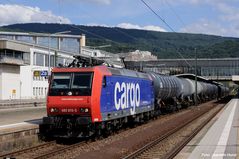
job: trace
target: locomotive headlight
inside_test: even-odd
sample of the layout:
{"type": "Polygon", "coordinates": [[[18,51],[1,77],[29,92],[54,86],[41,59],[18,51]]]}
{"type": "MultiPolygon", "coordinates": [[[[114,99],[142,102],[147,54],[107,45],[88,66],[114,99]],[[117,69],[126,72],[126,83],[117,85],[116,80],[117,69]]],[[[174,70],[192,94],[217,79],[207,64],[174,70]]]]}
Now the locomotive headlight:
{"type": "Polygon", "coordinates": [[[51,108],[50,111],[52,113],[59,112],[59,109],[57,108],[51,108]]]}
{"type": "Polygon", "coordinates": [[[54,108],[52,108],[51,107],[50,112],[54,112],[54,108]]]}
{"type": "Polygon", "coordinates": [[[80,108],[80,112],[83,113],[89,113],[89,108],[80,108]]]}

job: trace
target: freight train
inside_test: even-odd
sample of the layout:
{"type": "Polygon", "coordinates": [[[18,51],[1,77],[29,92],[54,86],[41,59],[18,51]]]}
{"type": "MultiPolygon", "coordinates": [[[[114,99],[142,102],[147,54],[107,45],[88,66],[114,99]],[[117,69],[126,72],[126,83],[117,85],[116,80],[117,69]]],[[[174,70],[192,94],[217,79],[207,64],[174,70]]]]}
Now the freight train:
{"type": "Polygon", "coordinates": [[[164,112],[173,111],[194,104],[196,98],[200,102],[217,98],[221,98],[228,94],[228,89],[222,85],[200,78],[197,83],[193,80],[194,76],[190,75],[185,77],[181,76],[171,76],[163,75],[151,72],[146,73],[120,68],[114,68],[101,65],[85,67],[85,65],[77,65],[77,67],[71,67],[53,68],[51,76],[49,80],[49,89],[47,99],[47,117],[43,117],[43,122],[40,126],[40,135],[43,137],[65,137],[69,138],[76,137],[85,137],[95,135],[99,136],[106,135],[115,130],[119,129],[123,126],[129,123],[141,123],[157,116],[164,112]],[[197,88],[197,96],[194,95],[197,88]]]}

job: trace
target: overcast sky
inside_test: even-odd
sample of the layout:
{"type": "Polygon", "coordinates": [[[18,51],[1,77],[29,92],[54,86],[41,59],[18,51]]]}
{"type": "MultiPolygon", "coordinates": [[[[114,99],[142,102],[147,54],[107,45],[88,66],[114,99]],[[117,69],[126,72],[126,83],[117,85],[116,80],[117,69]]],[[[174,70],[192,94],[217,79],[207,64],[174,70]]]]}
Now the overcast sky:
{"type": "Polygon", "coordinates": [[[171,28],[171,29],[166,25],[143,4],[141,0],[0,0],[0,25],[5,25],[19,23],[39,22],[44,23],[61,23],[87,25],[96,25],[113,27],[115,26],[125,28],[131,28],[161,31],[172,32],[172,29],[177,32],[200,33],[226,36],[239,37],[239,0],[143,0],[149,5],[171,28]]]}

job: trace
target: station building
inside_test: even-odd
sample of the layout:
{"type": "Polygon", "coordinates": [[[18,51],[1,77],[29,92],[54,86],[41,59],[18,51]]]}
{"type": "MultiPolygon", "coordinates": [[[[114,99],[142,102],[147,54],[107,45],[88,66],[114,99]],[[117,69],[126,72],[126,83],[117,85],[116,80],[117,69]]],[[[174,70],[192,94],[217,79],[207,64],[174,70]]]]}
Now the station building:
{"type": "Polygon", "coordinates": [[[194,74],[197,72],[197,75],[202,76],[208,79],[215,80],[232,80],[232,76],[235,75],[239,75],[239,58],[215,58],[211,59],[207,58],[200,58],[202,59],[197,59],[197,67],[195,64],[196,64],[196,60],[194,59],[163,59],[144,61],[126,61],[126,63],[127,67],[133,69],[137,70],[150,71],[158,72],[158,73],[170,75],[181,74],[187,73],[194,74]]]}
{"type": "Polygon", "coordinates": [[[59,64],[67,66],[73,59],[73,55],[79,55],[88,58],[93,57],[101,59],[108,61],[107,63],[115,67],[123,68],[119,55],[100,50],[94,47],[85,46],[85,35],[70,35],[56,33],[54,34],[32,33],[4,32],[0,32],[0,100],[23,99],[34,99],[45,98],[47,94],[48,86],[48,76],[50,72],[52,67],[58,66],[59,64]]]}
{"type": "Polygon", "coordinates": [[[74,55],[79,55],[81,47],[85,45],[85,35],[77,36],[73,35],[41,34],[16,33],[6,32],[0,32],[0,100],[22,99],[41,98],[45,98],[47,93],[48,85],[48,75],[52,67],[61,64],[65,65],[69,64],[72,60],[74,55]]]}

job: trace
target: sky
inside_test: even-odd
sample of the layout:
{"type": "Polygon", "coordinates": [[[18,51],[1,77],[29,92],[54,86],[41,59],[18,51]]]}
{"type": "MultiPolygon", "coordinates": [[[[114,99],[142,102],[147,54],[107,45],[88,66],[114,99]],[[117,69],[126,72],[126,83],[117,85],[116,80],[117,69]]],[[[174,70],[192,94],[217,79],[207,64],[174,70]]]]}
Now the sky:
{"type": "Polygon", "coordinates": [[[28,23],[32,22],[49,23],[74,24],[81,25],[97,26],[118,27],[132,29],[138,29],[159,31],[168,32],[198,33],[239,38],[239,0],[0,0],[0,26],[18,23],[28,23]],[[144,1],[157,15],[157,16],[142,2],[144,1]]]}

